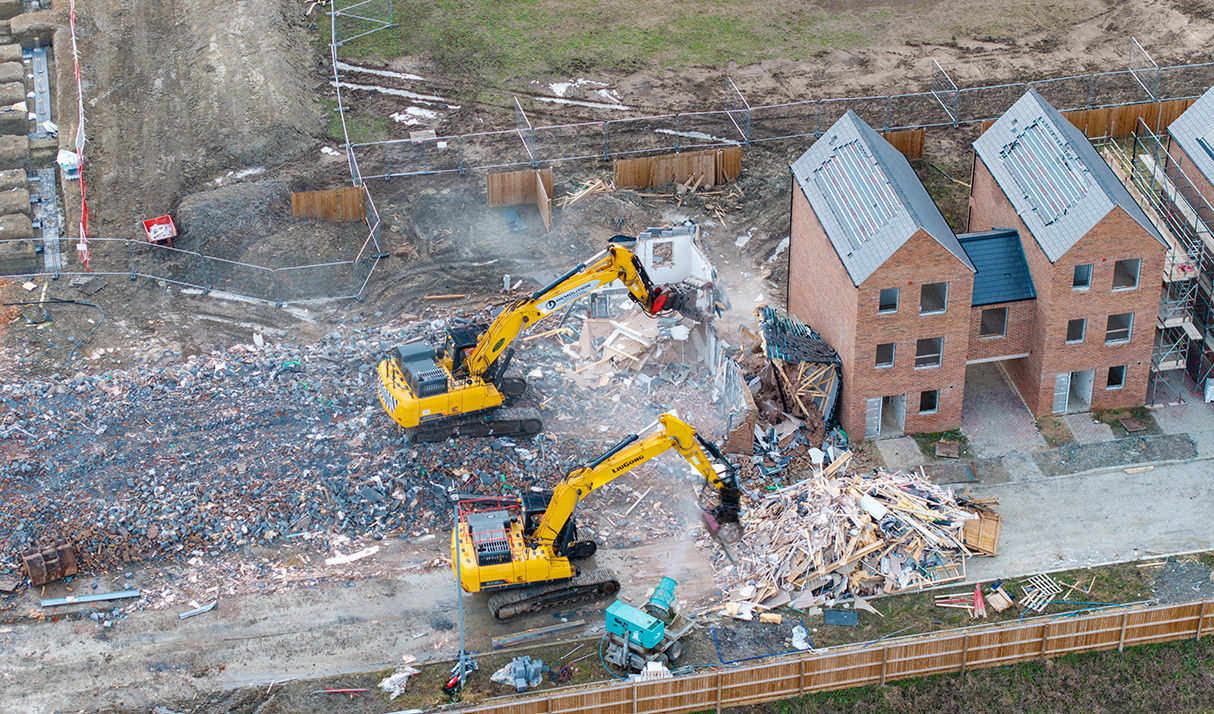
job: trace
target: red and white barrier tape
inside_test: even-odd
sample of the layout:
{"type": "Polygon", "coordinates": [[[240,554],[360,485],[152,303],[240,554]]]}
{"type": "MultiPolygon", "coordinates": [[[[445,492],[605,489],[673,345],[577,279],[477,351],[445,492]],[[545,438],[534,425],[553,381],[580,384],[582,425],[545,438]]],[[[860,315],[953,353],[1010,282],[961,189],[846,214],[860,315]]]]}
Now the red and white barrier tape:
{"type": "Polygon", "coordinates": [[[78,121],[75,142],[75,148],[81,202],[81,215],[79,227],[79,241],[76,247],[87,272],[89,268],[90,256],[88,242],[88,212],[85,187],[83,149],[85,141],[83,97],[79,59],[79,51],[77,47],[75,0],[70,0],[69,22],[70,26],[74,69],[78,100],[78,121]]]}

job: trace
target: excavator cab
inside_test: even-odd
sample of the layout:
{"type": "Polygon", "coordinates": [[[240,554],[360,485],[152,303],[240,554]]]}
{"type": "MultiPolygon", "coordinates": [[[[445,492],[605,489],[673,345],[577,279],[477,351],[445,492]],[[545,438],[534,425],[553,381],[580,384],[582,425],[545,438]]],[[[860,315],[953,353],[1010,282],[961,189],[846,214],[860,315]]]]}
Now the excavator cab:
{"type": "Polygon", "coordinates": [[[445,334],[444,353],[451,359],[452,365],[451,370],[453,374],[459,374],[464,365],[466,357],[476,346],[479,337],[486,327],[482,326],[458,327],[449,328],[445,334]]]}

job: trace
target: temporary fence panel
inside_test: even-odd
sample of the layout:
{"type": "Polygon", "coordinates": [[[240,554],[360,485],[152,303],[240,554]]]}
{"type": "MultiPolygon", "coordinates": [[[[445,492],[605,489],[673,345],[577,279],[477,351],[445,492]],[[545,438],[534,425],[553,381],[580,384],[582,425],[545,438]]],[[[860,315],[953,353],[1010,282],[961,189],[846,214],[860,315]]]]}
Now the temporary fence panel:
{"type": "Polygon", "coordinates": [[[1214,629],[1214,600],[1053,618],[1003,626],[955,630],[859,646],[851,645],[798,657],[670,679],[632,683],[608,683],[595,687],[553,691],[529,698],[504,700],[462,710],[496,714],[549,714],[597,711],[607,714],[696,711],[757,704],[790,698],[801,694],[885,683],[898,679],[959,672],[1065,655],[1202,636],[1214,629]]]}
{"type": "Polygon", "coordinates": [[[530,169],[510,172],[487,174],[488,205],[492,207],[517,205],[536,202],[542,192],[550,197],[553,190],[553,172],[551,167],[537,170],[530,169]]]}
{"type": "Polygon", "coordinates": [[[345,187],[347,188],[291,193],[292,213],[294,217],[316,218],[336,222],[350,222],[366,219],[366,199],[363,187],[345,187]]]}
{"type": "Polygon", "coordinates": [[[887,132],[881,134],[892,146],[905,155],[908,160],[915,160],[923,158],[926,129],[920,128],[907,130],[887,132]]]}

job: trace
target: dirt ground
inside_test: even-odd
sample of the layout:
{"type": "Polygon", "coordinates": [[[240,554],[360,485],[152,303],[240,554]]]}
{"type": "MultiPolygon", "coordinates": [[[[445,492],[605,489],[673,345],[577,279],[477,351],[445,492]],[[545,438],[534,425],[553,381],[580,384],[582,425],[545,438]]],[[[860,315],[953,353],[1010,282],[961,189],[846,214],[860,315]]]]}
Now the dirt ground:
{"type": "MultiPolygon", "coordinates": [[[[485,207],[482,174],[375,181],[370,188],[382,215],[384,259],[361,300],[287,306],[209,295],[155,281],[108,276],[105,287],[91,296],[61,280],[39,279],[31,292],[13,281],[0,288],[3,303],[37,300],[42,295],[98,305],[50,305],[51,324],[28,326],[16,305],[0,307],[0,380],[92,374],[249,343],[255,332],[274,342],[311,344],[346,324],[381,325],[408,315],[434,317],[439,310],[470,311],[498,300],[503,273],[541,283],[598,250],[608,237],[686,218],[698,220],[733,307],[720,326],[726,341],[764,299],[781,303],[789,184],[787,164],[809,146],[807,140],[747,148],[736,184],[680,200],[625,191],[595,195],[557,212],[555,229],[544,235],[534,209],[519,209],[527,230],[511,233],[501,213],[485,207]],[[470,299],[436,306],[419,300],[429,293],[469,293],[470,299]],[[708,204],[721,207],[726,220],[716,218],[708,204]]],[[[282,204],[228,209],[215,195],[255,193],[272,181],[299,191],[347,184],[345,160],[327,153],[327,60],[302,4],[257,0],[235,3],[138,0],[81,7],[81,45],[90,146],[90,207],[96,236],[135,237],[139,218],[185,210],[212,227],[193,233],[232,257],[264,262],[351,257],[360,236],[348,230],[272,223],[282,204]]],[[[403,652],[431,657],[452,650],[450,576],[445,566],[421,569],[445,548],[394,542],[374,565],[386,578],[312,572],[311,585],[286,588],[267,578],[216,613],[176,625],[180,601],[112,624],[72,618],[0,628],[0,681],[20,684],[32,711],[100,705],[118,711],[144,711],[158,702],[180,702],[184,711],[301,711],[332,706],[298,691],[261,710],[269,696],[215,694],[285,676],[321,678],[397,664],[403,652]],[[49,681],[73,682],[69,696],[44,684],[49,681]],[[41,685],[21,678],[34,666],[41,685]],[[79,685],[80,671],[92,673],[88,686],[79,685]]],[[[1122,68],[1131,32],[1164,64],[1208,60],[1214,17],[1206,5],[1190,0],[1078,0],[1058,5],[1026,0],[1000,12],[1057,14],[1068,23],[1039,22],[1032,32],[1013,38],[981,32],[906,34],[896,24],[854,46],[823,49],[811,58],[653,70],[584,66],[499,82],[496,94],[548,95],[550,84],[589,77],[604,84],[572,87],[564,97],[591,100],[603,86],[641,114],[689,110],[726,100],[724,75],[732,76],[751,103],[924,89],[929,57],[937,57],[959,84],[987,83],[1122,68]]],[[[477,90],[477,73],[463,74],[422,56],[379,61],[372,56],[357,60],[367,67],[426,74],[421,88],[459,101],[430,125],[408,125],[386,118],[409,105],[394,96],[351,90],[351,118],[387,137],[429,127],[443,134],[513,126],[507,103],[477,90]]],[[[75,581],[76,589],[154,585],[206,596],[199,584],[256,561],[284,566],[297,552],[278,548],[188,566],[159,564],[75,581]]],[[[670,570],[667,544],[627,544],[599,557],[637,577],[624,594],[639,597],[649,582],[670,570]]],[[[972,128],[929,132],[927,155],[938,168],[967,181],[972,128]]],[[[965,195],[925,161],[916,166],[956,229],[963,229],[965,195]]],[[[590,179],[610,177],[607,163],[558,168],[557,197],[590,179]]],[[[532,101],[536,123],[601,117],[600,111],[532,101]]],[[[950,4],[895,0],[881,5],[898,14],[926,12],[933,27],[945,22],[950,4]]],[[[711,580],[688,575],[685,598],[712,597],[711,580]]],[[[679,564],[685,571],[706,570],[703,553],[689,546],[679,564]]],[[[483,617],[469,629],[478,642],[503,631],[483,617]]],[[[122,253],[98,251],[99,262],[120,273],[128,266],[122,253]]],[[[775,648],[781,641],[726,641],[741,649],[775,648]]],[[[581,423],[555,423],[558,432],[575,433],[581,423]]],[[[1214,81],[1209,75],[1187,79],[1200,89],[1214,81]]],[[[370,75],[367,84],[392,85],[392,79],[370,75]]]]}

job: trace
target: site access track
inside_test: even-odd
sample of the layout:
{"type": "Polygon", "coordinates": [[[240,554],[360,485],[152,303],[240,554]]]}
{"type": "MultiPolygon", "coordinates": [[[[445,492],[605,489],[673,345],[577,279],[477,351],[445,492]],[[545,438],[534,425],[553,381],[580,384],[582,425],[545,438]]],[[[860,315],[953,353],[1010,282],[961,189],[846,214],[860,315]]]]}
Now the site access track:
{"type": "MultiPolygon", "coordinates": [[[[177,603],[164,610],[135,613],[106,632],[92,620],[26,622],[0,627],[0,678],[8,692],[21,692],[25,711],[43,712],[122,703],[128,708],[245,686],[398,666],[404,654],[426,661],[451,658],[456,650],[455,587],[448,566],[401,574],[404,568],[440,556],[448,545],[436,537],[423,549],[385,540],[379,554],[334,570],[334,579],[311,589],[299,589],[222,599],[216,611],[179,621],[189,603],[177,603]],[[80,671],[90,672],[82,687],[80,671]]],[[[1214,498],[1206,460],[1164,465],[1131,476],[1117,470],[976,488],[977,496],[999,496],[1004,530],[1000,556],[971,561],[970,579],[1011,578],[1041,571],[1214,547],[1205,512],[1214,498]]],[[[627,573],[621,594],[639,600],[655,578],[669,573],[679,581],[682,596],[692,603],[713,602],[712,570],[703,552],[690,547],[681,570],[668,572],[669,544],[599,552],[596,565],[627,573]]],[[[507,625],[495,623],[481,601],[469,595],[465,610],[470,650],[488,650],[490,638],[552,621],[550,616],[520,619],[507,625]]],[[[97,591],[138,587],[143,574],[137,571],[132,579],[101,579],[97,591]]],[[[28,612],[42,593],[30,592],[18,602],[15,612],[28,612]]],[[[67,594],[60,582],[46,589],[46,598],[67,594]]],[[[74,582],[77,591],[91,591],[89,578],[74,582]]]]}

